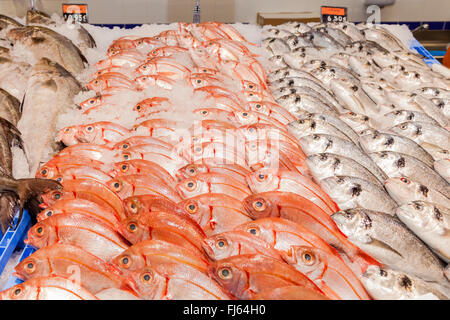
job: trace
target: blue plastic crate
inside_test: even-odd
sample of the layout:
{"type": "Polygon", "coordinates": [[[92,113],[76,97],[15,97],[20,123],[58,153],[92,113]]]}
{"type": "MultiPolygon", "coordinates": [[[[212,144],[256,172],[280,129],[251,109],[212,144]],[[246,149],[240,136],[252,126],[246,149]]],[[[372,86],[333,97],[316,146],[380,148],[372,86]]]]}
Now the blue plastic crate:
{"type": "MultiPolygon", "coordinates": [[[[13,225],[18,227],[14,230],[13,228],[9,227],[3,236],[0,242],[0,274],[3,273],[5,267],[14,251],[21,250],[19,261],[21,261],[27,257],[36,250],[30,246],[24,244],[24,240],[31,225],[31,220],[28,211],[24,210],[22,219],[17,226],[18,217],[17,213],[13,221],[13,225]]],[[[21,282],[21,280],[11,275],[3,289],[1,287],[0,290],[3,290],[21,282]]]]}
{"type": "Polygon", "coordinates": [[[434,58],[432,54],[426,49],[422,46],[420,42],[415,39],[414,39],[411,44],[410,46],[410,50],[413,50],[422,55],[425,57],[424,60],[428,65],[437,64],[435,63],[440,64],[440,62],[434,58]]]}

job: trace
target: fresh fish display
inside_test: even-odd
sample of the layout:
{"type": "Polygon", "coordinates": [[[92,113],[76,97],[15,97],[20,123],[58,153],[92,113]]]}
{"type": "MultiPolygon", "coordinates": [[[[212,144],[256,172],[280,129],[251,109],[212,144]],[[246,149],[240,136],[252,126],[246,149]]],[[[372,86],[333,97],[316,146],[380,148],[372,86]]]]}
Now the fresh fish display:
{"type": "Polygon", "coordinates": [[[417,54],[410,53],[389,29],[368,24],[291,23],[260,28],[253,44],[241,32],[249,27],[215,22],[187,23],[141,27],[116,37],[96,36],[96,26],[66,23],[35,9],[27,12],[25,27],[0,16],[0,33],[11,41],[11,47],[0,49],[0,73],[13,75],[0,83],[0,145],[2,152],[0,184],[0,221],[4,230],[18,210],[28,209],[33,219],[25,243],[37,250],[15,266],[15,275],[25,282],[0,293],[1,299],[81,299],[205,300],[254,299],[332,300],[411,299],[429,295],[446,300],[448,283],[448,174],[448,79],[430,69],[417,54]],[[388,273],[402,276],[404,293],[398,280],[380,281],[388,273]],[[79,270],[76,284],[66,284],[73,276],[71,269],[79,270]]]}

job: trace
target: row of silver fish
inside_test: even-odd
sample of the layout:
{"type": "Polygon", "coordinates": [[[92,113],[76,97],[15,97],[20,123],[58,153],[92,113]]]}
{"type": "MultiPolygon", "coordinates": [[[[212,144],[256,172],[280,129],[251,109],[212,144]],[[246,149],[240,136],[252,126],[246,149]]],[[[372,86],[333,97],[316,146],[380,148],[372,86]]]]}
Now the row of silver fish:
{"type": "Polygon", "coordinates": [[[295,136],[307,157],[307,163],[315,179],[337,204],[341,210],[331,216],[342,232],[356,245],[382,263],[382,268],[373,265],[367,269],[360,280],[374,299],[414,299],[426,297],[428,293],[439,299],[448,299],[450,284],[447,264],[450,260],[450,165],[450,134],[448,130],[450,121],[450,79],[430,68],[419,55],[410,51],[395,35],[379,25],[346,23],[306,24],[293,22],[263,29],[263,43],[270,57],[272,69],[268,76],[273,94],[279,104],[296,116],[298,120],[288,124],[288,131],[295,136]]]}

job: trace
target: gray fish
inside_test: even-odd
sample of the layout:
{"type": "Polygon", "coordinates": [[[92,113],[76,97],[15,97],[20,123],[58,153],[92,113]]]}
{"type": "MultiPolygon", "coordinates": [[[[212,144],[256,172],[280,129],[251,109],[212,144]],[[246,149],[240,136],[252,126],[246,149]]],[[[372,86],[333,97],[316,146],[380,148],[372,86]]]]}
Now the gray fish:
{"type": "Polygon", "coordinates": [[[297,139],[297,140],[305,154],[309,156],[310,155],[320,153],[331,153],[352,158],[363,166],[376,176],[379,181],[384,181],[387,177],[385,173],[377,166],[369,156],[353,143],[336,137],[325,134],[315,134],[303,137],[297,139]]]}
{"type": "Polygon", "coordinates": [[[360,280],[372,298],[376,300],[414,300],[431,299],[448,300],[450,296],[448,289],[435,283],[431,283],[410,275],[406,273],[386,268],[381,268],[371,264],[363,274],[360,280]]]}
{"type": "Polygon", "coordinates": [[[312,42],[312,41],[305,37],[296,35],[289,35],[291,36],[283,37],[283,40],[287,43],[291,50],[291,51],[297,48],[302,47],[314,47],[314,45],[312,42]]]}
{"type": "Polygon", "coordinates": [[[450,261],[450,209],[433,203],[421,201],[411,201],[413,202],[406,203],[396,209],[396,215],[405,224],[440,257],[448,264],[450,261]]]}
{"type": "Polygon", "coordinates": [[[262,45],[274,55],[283,55],[281,54],[287,53],[291,50],[289,46],[283,39],[275,38],[271,37],[273,38],[267,38],[262,41],[262,45]]]}
{"type": "Polygon", "coordinates": [[[298,22],[290,21],[292,22],[287,22],[277,26],[277,28],[280,28],[288,31],[292,33],[303,33],[307,32],[311,30],[311,27],[306,24],[307,23],[298,22]]]}
{"type": "Polygon", "coordinates": [[[447,120],[450,118],[450,98],[431,98],[430,101],[440,110],[441,110],[447,120]]]}
{"type": "Polygon", "coordinates": [[[375,102],[371,100],[369,96],[362,90],[361,85],[345,79],[332,79],[329,84],[330,84],[330,88],[336,97],[350,110],[356,113],[360,113],[365,114],[369,116],[380,113],[380,107],[375,102]]]}
{"type": "Polygon", "coordinates": [[[346,46],[345,51],[352,54],[357,54],[371,52],[389,52],[389,50],[388,50],[376,42],[367,40],[363,39],[365,40],[359,41],[355,41],[350,44],[346,46]]]}
{"type": "Polygon", "coordinates": [[[49,156],[54,152],[55,145],[56,123],[59,114],[74,107],[73,102],[73,98],[81,90],[81,86],[75,78],[66,70],[60,65],[43,57],[39,62],[34,65],[23,102],[23,112],[17,128],[23,132],[22,137],[25,144],[26,153],[29,161],[30,171],[30,175],[34,175],[41,161],[47,161],[49,156]],[[37,135],[33,130],[29,130],[30,127],[40,128],[40,134],[37,135]],[[36,114],[41,115],[36,118],[36,114]]]}
{"type": "Polygon", "coordinates": [[[429,188],[428,186],[421,184],[410,179],[405,177],[400,178],[391,178],[387,179],[385,183],[385,187],[391,197],[400,205],[408,202],[415,201],[419,200],[420,201],[432,202],[445,207],[450,208],[450,202],[449,198],[444,195],[437,190],[429,188]]]}
{"type": "Polygon", "coordinates": [[[444,275],[444,266],[437,256],[400,221],[391,215],[382,212],[364,209],[348,209],[350,210],[339,211],[331,216],[343,233],[348,236],[349,240],[380,262],[384,265],[390,268],[405,272],[429,281],[442,282],[446,283],[447,281],[444,275]]]}
{"type": "Polygon", "coordinates": [[[405,136],[419,144],[426,143],[433,144],[441,148],[446,149],[450,149],[450,132],[442,127],[433,125],[425,122],[413,121],[407,121],[399,124],[389,129],[393,132],[399,135],[405,136]]]}
{"type": "Polygon", "coordinates": [[[271,27],[273,28],[263,28],[262,33],[263,37],[268,38],[283,38],[294,35],[293,33],[287,30],[280,28],[275,28],[271,27]]]}
{"type": "Polygon", "coordinates": [[[423,112],[407,110],[396,110],[391,112],[384,114],[382,119],[379,121],[383,126],[385,128],[389,128],[404,122],[409,121],[415,121],[426,122],[430,123],[434,125],[440,125],[435,120],[423,112]]]}
{"type": "Polygon", "coordinates": [[[386,192],[383,187],[363,179],[349,176],[334,176],[320,180],[320,185],[323,189],[337,204],[342,210],[356,208],[362,208],[372,210],[378,210],[390,215],[394,215],[394,211],[397,205],[386,192]]]}
{"type": "Polygon", "coordinates": [[[0,57],[0,87],[16,98],[21,101],[25,92],[27,82],[29,78],[29,74],[32,67],[27,63],[17,61],[8,55],[0,57]]]}
{"type": "Polygon", "coordinates": [[[420,146],[425,150],[433,157],[435,161],[437,161],[450,158],[450,152],[448,149],[444,149],[432,144],[424,143],[423,142],[420,146]]]}
{"type": "Polygon", "coordinates": [[[381,28],[368,28],[361,30],[361,32],[367,40],[372,41],[377,43],[385,48],[390,51],[404,51],[408,50],[398,38],[397,38],[385,29],[381,28]]]}
{"type": "Polygon", "coordinates": [[[312,30],[308,32],[303,35],[314,44],[314,46],[321,48],[343,50],[344,46],[342,45],[329,35],[316,30],[312,30]]]}
{"type": "Polygon", "coordinates": [[[285,95],[276,100],[278,104],[279,104],[290,112],[295,116],[303,115],[305,112],[314,113],[321,113],[333,115],[339,115],[338,111],[331,105],[327,105],[320,100],[312,96],[304,94],[301,95],[297,94],[288,94],[290,95],[285,95]]]}
{"type": "Polygon", "coordinates": [[[401,136],[384,132],[375,131],[371,134],[368,134],[360,137],[360,143],[363,148],[367,153],[387,151],[393,151],[409,155],[418,159],[427,165],[431,168],[433,166],[434,160],[432,156],[426,151],[422,147],[412,140],[406,137],[401,136]]]}
{"type": "Polygon", "coordinates": [[[328,84],[331,80],[336,79],[342,79],[346,80],[355,84],[359,84],[360,82],[357,75],[350,69],[334,66],[329,66],[325,65],[327,66],[322,66],[311,71],[310,73],[320,80],[326,84],[328,84]]]}
{"type": "Polygon", "coordinates": [[[7,92],[7,91],[0,88],[0,117],[4,118],[14,125],[16,125],[20,118],[21,114],[20,106],[21,102],[16,98],[7,92]]]}
{"type": "Polygon", "coordinates": [[[331,124],[327,122],[323,121],[317,121],[313,119],[307,119],[302,119],[291,122],[286,127],[289,133],[293,136],[298,139],[302,137],[314,134],[326,134],[337,137],[341,139],[346,140],[350,142],[354,142],[350,138],[337,128],[331,124]]]}
{"type": "Polygon", "coordinates": [[[354,24],[350,23],[336,23],[332,25],[334,26],[333,27],[341,30],[354,41],[361,41],[366,40],[364,36],[361,32],[354,24]]]}
{"type": "Polygon", "coordinates": [[[353,42],[353,39],[340,29],[338,28],[334,28],[327,26],[329,27],[319,28],[318,31],[325,33],[331,37],[340,44],[344,47],[353,42]]]}
{"type": "Polygon", "coordinates": [[[423,87],[421,88],[416,90],[415,93],[419,94],[426,97],[430,99],[435,98],[446,99],[450,99],[450,90],[442,89],[443,88],[429,87],[423,87]]]}
{"type": "Polygon", "coordinates": [[[273,68],[270,70],[276,70],[275,72],[279,70],[287,67],[287,64],[286,64],[282,55],[276,55],[269,58],[269,61],[273,64],[273,68]]]}
{"type": "Polygon", "coordinates": [[[363,114],[361,114],[350,111],[351,112],[347,112],[340,115],[339,118],[349,126],[356,132],[358,133],[364,130],[371,129],[373,125],[369,117],[363,114]]]}
{"type": "Polygon", "coordinates": [[[357,177],[377,185],[383,189],[383,182],[379,181],[371,172],[354,160],[350,158],[329,153],[322,153],[308,156],[306,162],[314,177],[319,181],[323,179],[335,176],[342,176],[357,177]]]}
{"type": "MultiPolygon", "coordinates": [[[[442,127],[446,127],[450,125],[450,121],[446,113],[450,112],[450,105],[445,105],[437,104],[432,100],[418,94],[414,99],[415,103],[417,103],[423,111],[425,113],[434,120],[442,127]]],[[[415,121],[421,121],[420,119],[415,121]]],[[[425,121],[428,122],[430,121],[425,121]]]]}
{"type": "Polygon", "coordinates": [[[341,131],[357,145],[359,146],[359,137],[357,133],[348,125],[343,121],[337,117],[328,114],[314,113],[309,113],[302,116],[298,117],[298,120],[305,119],[313,119],[320,122],[325,122],[330,124],[337,128],[341,131]]]}
{"type": "Polygon", "coordinates": [[[376,66],[373,62],[369,61],[367,58],[354,55],[353,55],[349,57],[348,65],[350,68],[352,70],[357,74],[362,77],[367,76],[369,76],[373,74],[377,74],[380,70],[380,68],[376,66]]]}
{"type": "Polygon", "coordinates": [[[369,155],[380,168],[386,173],[389,178],[398,177],[406,177],[437,190],[448,197],[450,196],[450,184],[437,173],[423,162],[415,158],[408,155],[391,151],[381,151],[383,152],[369,153],[369,155]]]}
{"type": "Polygon", "coordinates": [[[25,47],[33,53],[36,59],[39,59],[44,57],[51,59],[65,67],[70,72],[76,74],[81,72],[85,67],[84,63],[88,61],[84,57],[79,48],[74,45],[71,40],[60,34],[50,29],[40,26],[29,26],[25,27],[12,29],[8,33],[8,37],[13,41],[22,43],[25,47]]]}
{"type": "Polygon", "coordinates": [[[14,146],[17,146],[23,149],[23,143],[21,138],[21,134],[17,128],[11,123],[5,119],[0,118],[0,175],[7,176],[12,176],[12,165],[13,161],[11,148],[14,146]]]}
{"type": "Polygon", "coordinates": [[[441,176],[449,183],[450,183],[450,157],[448,158],[443,159],[436,161],[435,160],[434,167],[435,171],[441,176]]]}
{"type": "Polygon", "coordinates": [[[322,82],[309,73],[298,69],[288,67],[286,68],[282,68],[270,73],[268,77],[269,82],[273,82],[282,79],[290,77],[298,77],[307,78],[320,84],[322,82]]]}

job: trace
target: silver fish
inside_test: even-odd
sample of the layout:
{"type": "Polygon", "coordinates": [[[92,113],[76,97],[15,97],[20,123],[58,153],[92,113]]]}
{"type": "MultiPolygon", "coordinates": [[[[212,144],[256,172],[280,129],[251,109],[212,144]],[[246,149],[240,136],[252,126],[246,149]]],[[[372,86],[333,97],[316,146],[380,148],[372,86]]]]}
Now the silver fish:
{"type": "Polygon", "coordinates": [[[337,137],[341,139],[346,140],[350,142],[354,142],[350,138],[337,128],[331,124],[327,122],[323,121],[317,121],[313,119],[307,119],[302,119],[291,122],[287,125],[287,129],[289,133],[293,136],[298,139],[302,137],[314,134],[326,134],[337,137]]]}
{"type": "Polygon", "coordinates": [[[404,122],[393,127],[389,130],[395,133],[409,138],[419,144],[425,143],[433,144],[441,148],[446,149],[450,149],[450,132],[442,127],[433,125],[425,122],[414,121],[407,121],[409,122],[404,122]]]}
{"type": "Polygon", "coordinates": [[[365,288],[372,297],[377,300],[416,300],[431,299],[448,300],[450,296],[447,288],[438,285],[434,283],[427,282],[417,277],[412,276],[406,273],[386,268],[382,268],[372,265],[369,266],[360,279],[365,288]]]}
{"type": "Polygon", "coordinates": [[[450,209],[433,203],[421,201],[411,201],[413,202],[406,203],[396,209],[396,216],[404,223],[440,257],[448,264],[450,261],[450,209]]]}
{"type": "Polygon", "coordinates": [[[437,161],[450,158],[450,152],[448,149],[444,149],[432,144],[424,143],[423,144],[422,142],[421,147],[425,150],[433,157],[435,161],[437,161]]]}
{"type": "Polygon", "coordinates": [[[364,135],[360,137],[360,143],[363,148],[367,153],[387,151],[393,151],[409,155],[418,159],[430,167],[433,167],[434,160],[432,156],[419,145],[415,142],[409,138],[393,134],[377,131],[375,131],[371,134],[364,135]]]}
{"type": "Polygon", "coordinates": [[[386,192],[383,187],[363,179],[355,177],[345,176],[334,176],[320,180],[320,185],[326,193],[328,193],[342,210],[356,208],[363,208],[371,210],[378,210],[384,212],[389,215],[394,215],[394,211],[397,205],[386,192]]]}
{"type": "Polygon", "coordinates": [[[415,92],[424,96],[431,99],[434,98],[446,99],[450,99],[450,90],[442,89],[443,88],[429,87],[423,87],[421,88],[416,90],[415,92]]]}
{"type": "Polygon", "coordinates": [[[314,30],[312,30],[306,33],[305,32],[305,37],[312,42],[315,46],[320,48],[335,49],[343,50],[344,46],[335,40],[334,38],[327,34],[314,30]]]}
{"type": "Polygon", "coordinates": [[[275,38],[271,37],[273,38],[267,38],[262,41],[262,45],[275,55],[281,55],[285,53],[287,53],[291,50],[289,46],[283,39],[275,38]]]}
{"type": "Polygon", "coordinates": [[[380,168],[386,173],[389,178],[398,177],[407,177],[417,182],[438,190],[446,196],[450,196],[450,191],[449,184],[437,173],[423,162],[415,158],[408,155],[391,151],[381,151],[383,152],[369,153],[369,155],[380,168]]]}
{"type": "Polygon", "coordinates": [[[387,177],[385,173],[377,166],[369,156],[353,143],[336,137],[325,134],[314,134],[297,139],[305,154],[309,156],[309,155],[326,152],[348,157],[352,158],[366,168],[373,174],[376,176],[379,181],[384,181],[387,177]]]}
{"type": "Polygon", "coordinates": [[[322,82],[309,73],[302,70],[297,69],[288,67],[285,68],[279,69],[269,74],[268,77],[269,82],[273,82],[282,79],[290,77],[300,77],[307,78],[320,84],[322,82]]]}
{"type": "Polygon", "coordinates": [[[266,38],[282,38],[294,35],[293,33],[284,29],[280,28],[263,28],[262,32],[262,36],[266,38]]]}
{"type": "Polygon", "coordinates": [[[288,31],[292,33],[303,33],[307,32],[311,30],[311,27],[306,24],[307,23],[295,22],[287,22],[277,26],[277,27],[288,31]]]}
{"type": "Polygon", "coordinates": [[[320,180],[335,176],[342,176],[357,177],[377,185],[383,189],[383,182],[379,181],[370,171],[354,160],[350,158],[329,153],[322,153],[313,155],[307,157],[306,162],[316,180],[320,180]]]}
{"type": "Polygon", "coordinates": [[[331,37],[340,44],[344,47],[353,42],[353,39],[340,29],[338,28],[327,27],[323,27],[323,28],[316,29],[321,32],[325,33],[331,37]]]}
{"type": "Polygon", "coordinates": [[[385,48],[391,51],[404,51],[408,50],[399,39],[386,30],[382,28],[369,28],[361,30],[361,32],[367,40],[373,41],[379,44],[385,48]]]}
{"type": "Polygon", "coordinates": [[[447,282],[444,273],[444,266],[437,256],[400,221],[391,215],[382,212],[364,209],[350,209],[337,212],[331,216],[341,230],[349,239],[352,242],[384,265],[390,268],[405,272],[429,281],[443,282],[447,282]]]}
{"type": "Polygon", "coordinates": [[[450,202],[449,198],[444,195],[437,190],[429,188],[428,186],[418,183],[406,177],[400,178],[391,178],[387,179],[385,183],[385,187],[391,197],[400,205],[409,202],[419,200],[421,201],[432,202],[445,207],[450,208],[450,202]]]}
{"type": "Polygon", "coordinates": [[[349,67],[357,74],[362,77],[367,76],[369,76],[373,74],[377,74],[380,70],[380,68],[366,58],[353,55],[349,57],[349,67]]]}
{"type": "Polygon", "coordinates": [[[304,112],[315,113],[323,113],[333,115],[337,115],[340,113],[331,105],[325,104],[320,100],[314,97],[309,95],[289,94],[290,95],[285,95],[276,100],[278,104],[279,104],[290,112],[295,116],[304,114],[304,112]]]}
{"type": "Polygon", "coordinates": [[[291,50],[291,51],[297,48],[302,47],[314,47],[314,44],[308,39],[306,37],[294,35],[289,35],[291,36],[283,37],[283,40],[287,43],[291,50]]]}
{"type": "Polygon", "coordinates": [[[364,130],[370,129],[374,126],[373,125],[370,118],[366,115],[353,112],[347,112],[340,115],[339,118],[348,125],[356,132],[358,133],[364,130]]]}
{"type": "Polygon", "coordinates": [[[386,129],[399,124],[408,121],[415,121],[426,122],[430,123],[434,125],[440,125],[435,120],[423,112],[407,110],[397,110],[384,114],[382,119],[380,121],[386,129]]]}
{"type": "Polygon", "coordinates": [[[357,145],[359,146],[359,137],[357,133],[348,125],[343,121],[337,117],[328,114],[314,113],[309,113],[302,116],[298,117],[298,120],[305,119],[310,118],[308,119],[313,119],[320,122],[325,122],[330,124],[337,128],[341,131],[357,145]]]}
{"type": "Polygon", "coordinates": [[[277,71],[283,68],[286,68],[287,66],[282,55],[275,55],[268,59],[273,64],[273,68],[272,66],[271,70],[277,71]]]}

